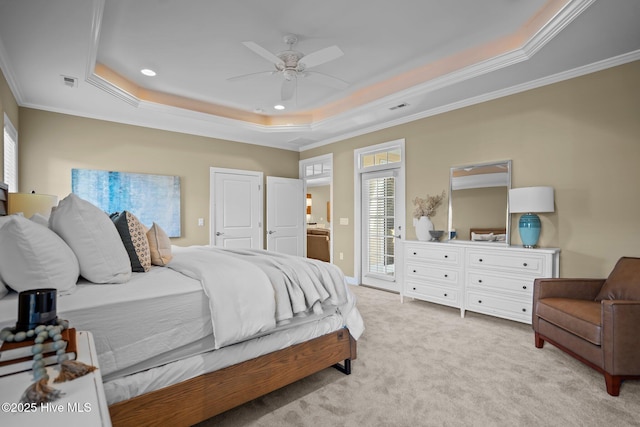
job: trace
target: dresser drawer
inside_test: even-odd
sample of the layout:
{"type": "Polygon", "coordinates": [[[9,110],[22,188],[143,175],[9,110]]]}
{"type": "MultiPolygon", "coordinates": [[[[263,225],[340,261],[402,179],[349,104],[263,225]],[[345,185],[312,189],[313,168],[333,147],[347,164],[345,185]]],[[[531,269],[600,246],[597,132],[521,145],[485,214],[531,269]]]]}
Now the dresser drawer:
{"type": "Polygon", "coordinates": [[[467,291],[466,296],[465,305],[468,310],[497,316],[526,323],[531,323],[532,303],[532,299],[511,299],[506,297],[472,291],[467,291]]]}
{"type": "Polygon", "coordinates": [[[458,286],[458,271],[455,269],[449,269],[445,266],[442,268],[427,264],[413,263],[408,263],[406,273],[407,277],[417,279],[425,279],[458,286]]]}
{"type": "Polygon", "coordinates": [[[477,288],[482,290],[507,291],[525,298],[532,298],[533,292],[533,284],[535,277],[529,276],[519,276],[497,275],[485,272],[481,270],[468,271],[466,283],[469,288],[477,288]]]}
{"type": "Polygon", "coordinates": [[[413,297],[423,300],[431,301],[456,307],[460,307],[459,298],[459,292],[456,290],[452,290],[448,288],[430,284],[410,281],[406,282],[405,292],[406,296],[413,297]]]}
{"type": "Polygon", "coordinates": [[[405,247],[405,252],[406,262],[411,263],[418,261],[427,262],[436,262],[451,265],[458,265],[460,260],[460,251],[456,248],[446,247],[420,246],[414,245],[405,247]]]}
{"type": "Polygon", "coordinates": [[[470,250],[467,254],[468,268],[488,268],[486,269],[509,271],[520,274],[543,275],[545,272],[545,256],[541,254],[511,254],[504,252],[485,252],[477,250],[470,250]]]}

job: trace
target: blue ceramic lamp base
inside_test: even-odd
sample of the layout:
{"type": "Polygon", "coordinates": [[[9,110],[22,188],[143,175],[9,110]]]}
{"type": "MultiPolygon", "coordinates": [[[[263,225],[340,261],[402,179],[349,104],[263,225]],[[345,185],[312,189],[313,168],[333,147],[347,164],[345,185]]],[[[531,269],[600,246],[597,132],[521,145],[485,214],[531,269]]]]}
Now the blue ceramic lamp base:
{"type": "Polygon", "coordinates": [[[519,223],[519,231],[522,243],[525,248],[535,248],[537,244],[540,235],[541,227],[541,223],[538,215],[532,213],[528,213],[521,216],[519,223]]]}

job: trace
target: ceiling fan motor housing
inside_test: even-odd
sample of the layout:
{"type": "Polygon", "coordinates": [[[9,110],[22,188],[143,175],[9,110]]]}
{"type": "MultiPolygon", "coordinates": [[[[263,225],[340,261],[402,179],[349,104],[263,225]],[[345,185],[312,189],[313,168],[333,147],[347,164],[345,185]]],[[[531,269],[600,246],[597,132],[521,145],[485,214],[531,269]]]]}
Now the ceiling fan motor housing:
{"type": "Polygon", "coordinates": [[[304,68],[303,64],[299,64],[299,61],[304,55],[300,52],[292,50],[287,50],[282,52],[277,55],[282,61],[282,63],[276,65],[276,67],[279,71],[288,70],[302,71],[304,68]]]}

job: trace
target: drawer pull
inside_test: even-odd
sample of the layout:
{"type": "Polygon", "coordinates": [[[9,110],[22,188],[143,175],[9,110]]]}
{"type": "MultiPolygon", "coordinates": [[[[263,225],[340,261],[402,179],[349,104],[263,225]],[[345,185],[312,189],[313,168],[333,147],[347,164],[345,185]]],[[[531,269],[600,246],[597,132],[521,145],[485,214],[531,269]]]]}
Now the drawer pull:
{"type": "Polygon", "coordinates": [[[414,268],[413,273],[417,273],[417,272],[414,268]]]}
{"type": "Polygon", "coordinates": [[[478,303],[481,304],[482,302],[482,300],[478,300],[478,303]]]}
{"type": "Polygon", "coordinates": [[[528,286],[524,285],[521,287],[525,290],[528,288],[526,287],[528,286]]]}
{"type": "Polygon", "coordinates": [[[449,295],[446,293],[445,292],[444,297],[447,297],[449,295]]]}
{"type": "Polygon", "coordinates": [[[413,255],[417,255],[417,252],[413,252],[413,255]]]}
{"type": "Polygon", "coordinates": [[[526,308],[523,308],[522,311],[525,312],[527,311],[526,308]]]}
{"type": "Polygon", "coordinates": [[[483,262],[483,259],[481,258],[480,257],[479,262],[483,262]]]}
{"type": "Polygon", "coordinates": [[[448,276],[448,274],[444,274],[444,277],[447,278],[448,276]]]}
{"type": "Polygon", "coordinates": [[[529,265],[525,262],[524,264],[523,262],[523,266],[526,267],[529,265]]]}
{"type": "Polygon", "coordinates": [[[484,280],[480,279],[479,278],[478,283],[483,283],[483,281],[484,280]]]}
{"type": "Polygon", "coordinates": [[[444,255],[445,260],[447,257],[448,259],[448,255],[444,255]]]}
{"type": "Polygon", "coordinates": [[[415,287],[412,288],[415,292],[416,288],[415,287]]]}

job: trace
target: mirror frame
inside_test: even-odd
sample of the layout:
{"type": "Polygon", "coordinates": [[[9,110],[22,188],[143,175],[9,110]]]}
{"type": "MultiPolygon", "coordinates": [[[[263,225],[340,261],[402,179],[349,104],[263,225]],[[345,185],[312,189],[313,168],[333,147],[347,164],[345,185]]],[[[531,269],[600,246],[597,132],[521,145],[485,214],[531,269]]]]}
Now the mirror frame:
{"type": "MultiPolygon", "coordinates": [[[[511,224],[511,216],[509,212],[509,199],[508,195],[511,188],[512,166],[512,160],[502,160],[504,161],[499,161],[466,165],[456,166],[450,168],[450,183],[449,190],[448,213],[448,233],[447,237],[451,235],[453,220],[453,214],[452,210],[453,206],[453,177],[454,171],[465,169],[471,169],[481,167],[487,167],[501,165],[507,165],[507,197],[505,209],[505,219],[506,231],[505,242],[493,242],[466,240],[457,240],[458,242],[487,244],[505,246],[510,246],[511,224]]],[[[475,187],[478,188],[487,188],[485,187],[475,187]]]]}

